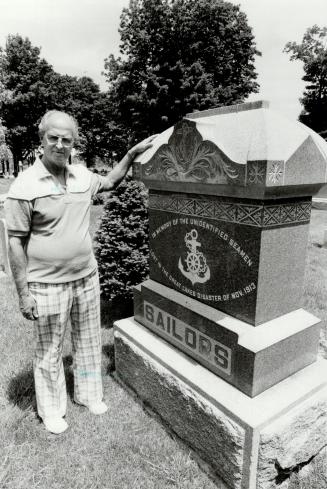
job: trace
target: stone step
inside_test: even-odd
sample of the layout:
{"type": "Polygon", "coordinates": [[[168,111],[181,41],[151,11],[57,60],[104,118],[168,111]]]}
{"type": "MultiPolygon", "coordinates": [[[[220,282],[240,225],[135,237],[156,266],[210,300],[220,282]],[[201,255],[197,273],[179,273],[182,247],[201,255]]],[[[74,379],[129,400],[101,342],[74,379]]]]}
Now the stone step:
{"type": "Polygon", "coordinates": [[[142,402],[160,417],[164,424],[199,455],[224,482],[223,489],[281,489],[281,478],[305,465],[307,470],[326,443],[327,417],[327,361],[321,359],[252,399],[155,335],[132,319],[125,319],[114,324],[115,341],[116,373],[121,381],[138,395],[142,402]]]}

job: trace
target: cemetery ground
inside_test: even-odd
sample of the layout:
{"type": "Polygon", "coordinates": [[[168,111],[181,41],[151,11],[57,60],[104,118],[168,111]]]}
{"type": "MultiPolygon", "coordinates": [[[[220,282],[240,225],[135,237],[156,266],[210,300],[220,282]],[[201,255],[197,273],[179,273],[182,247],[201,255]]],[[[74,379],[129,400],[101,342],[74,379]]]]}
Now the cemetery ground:
{"type": "MultiPolygon", "coordinates": [[[[122,388],[113,375],[114,369],[113,335],[108,323],[102,328],[103,343],[103,375],[105,399],[109,406],[109,412],[99,417],[92,416],[88,411],[72,402],[72,379],[69,331],[66,336],[64,359],[68,389],[68,407],[66,419],[71,427],[62,435],[56,436],[47,432],[36,415],[32,368],[33,336],[33,323],[23,319],[19,313],[14,285],[9,277],[1,277],[0,283],[0,488],[5,489],[60,489],[65,487],[71,489],[161,489],[173,487],[184,489],[217,489],[216,483],[201,470],[187,448],[171,437],[156,419],[148,415],[134,398],[122,388]]],[[[320,348],[320,354],[327,358],[327,248],[321,246],[327,222],[327,211],[313,210],[306,270],[304,307],[323,320],[320,348]]],[[[317,460],[312,474],[306,478],[293,475],[289,489],[323,489],[326,485],[327,461],[317,460]]],[[[94,235],[103,206],[92,206],[91,231],[94,235]]]]}

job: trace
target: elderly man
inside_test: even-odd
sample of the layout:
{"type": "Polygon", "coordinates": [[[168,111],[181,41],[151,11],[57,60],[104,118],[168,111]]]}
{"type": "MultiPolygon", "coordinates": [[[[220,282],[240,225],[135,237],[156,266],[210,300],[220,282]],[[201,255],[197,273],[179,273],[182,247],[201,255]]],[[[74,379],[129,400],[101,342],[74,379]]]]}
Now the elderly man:
{"type": "Polygon", "coordinates": [[[11,187],[5,205],[10,247],[10,261],[19,299],[20,309],[24,317],[35,322],[36,347],[33,365],[38,413],[49,432],[60,434],[69,427],[63,418],[66,412],[66,386],[62,358],[63,341],[66,327],[69,317],[72,325],[72,336],[74,383],[74,402],[86,406],[93,414],[102,414],[108,409],[103,400],[101,372],[101,345],[99,288],[97,266],[89,233],[90,206],[92,197],[97,193],[114,189],[123,179],[137,154],[152,146],[151,137],[130,149],[120,163],[105,177],[94,174],[81,165],[66,165],[78,133],[78,128],[74,119],[65,113],[51,110],[41,120],[39,131],[44,152],[41,160],[37,159],[33,166],[21,173],[11,187]]]}

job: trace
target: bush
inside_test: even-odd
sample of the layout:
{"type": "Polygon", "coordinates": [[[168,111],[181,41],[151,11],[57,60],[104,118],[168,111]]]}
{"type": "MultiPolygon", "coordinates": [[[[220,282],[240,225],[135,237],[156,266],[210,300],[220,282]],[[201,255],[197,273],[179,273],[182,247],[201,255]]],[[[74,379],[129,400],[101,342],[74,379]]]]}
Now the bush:
{"type": "Polygon", "coordinates": [[[103,205],[106,199],[106,197],[104,193],[97,193],[92,199],[92,204],[95,205],[103,205]]]}
{"type": "Polygon", "coordinates": [[[148,196],[143,184],[134,181],[129,176],[111,193],[105,204],[99,229],[95,237],[96,247],[95,251],[99,269],[101,292],[102,298],[107,300],[120,299],[130,299],[132,295],[132,288],[146,279],[148,275],[148,217],[147,206],[148,196]]]}

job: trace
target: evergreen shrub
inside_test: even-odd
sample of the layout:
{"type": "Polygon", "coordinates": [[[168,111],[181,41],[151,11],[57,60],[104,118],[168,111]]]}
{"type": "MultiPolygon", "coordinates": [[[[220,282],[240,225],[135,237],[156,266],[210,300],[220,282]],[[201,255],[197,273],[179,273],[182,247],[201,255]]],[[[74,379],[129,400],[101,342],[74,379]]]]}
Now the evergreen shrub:
{"type": "Polygon", "coordinates": [[[111,192],[105,203],[101,223],[95,237],[95,252],[98,263],[102,299],[109,300],[118,300],[131,299],[133,294],[132,288],[146,279],[148,275],[148,255],[149,251],[148,240],[148,213],[147,209],[148,199],[148,194],[143,184],[135,181],[128,176],[115,190],[111,192]]]}
{"type": "Polygon", "coordinates": [[[106,199],[104,194],[98,193],[93,197],[92,202],[93,205],[103,205],[106,199]]]}

